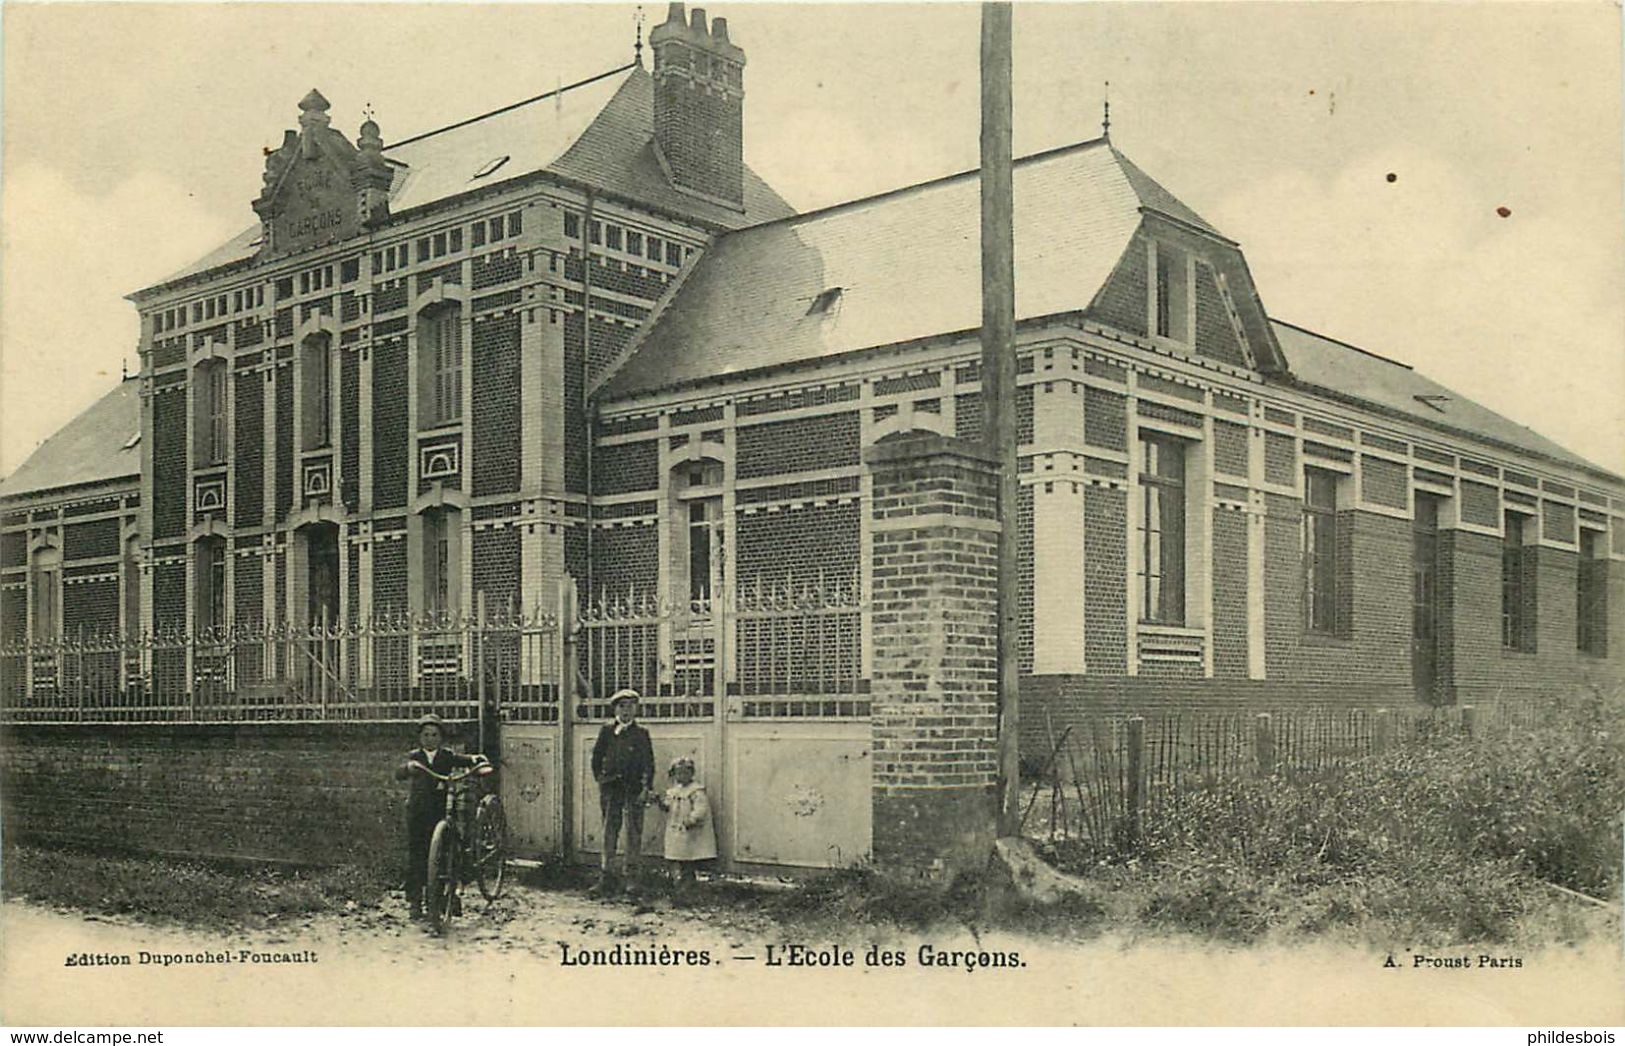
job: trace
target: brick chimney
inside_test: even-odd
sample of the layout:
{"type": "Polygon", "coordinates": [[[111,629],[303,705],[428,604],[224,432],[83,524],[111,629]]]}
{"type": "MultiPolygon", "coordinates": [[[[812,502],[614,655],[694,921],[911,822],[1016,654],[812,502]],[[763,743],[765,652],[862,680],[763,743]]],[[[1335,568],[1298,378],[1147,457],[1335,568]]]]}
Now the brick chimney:
{"type": "Polygon", "coordinates": [[[686,21],[683,2],[671,2],[666,21],[652,30],[649,39],[654,57],[654,134],[659,156],[669,178],[678,188],[739,209],[743,203],[742,117],[744,52],[729,41],[726,20],[717,17],[708,29],[704,9],[695,8],[686,21]]]}

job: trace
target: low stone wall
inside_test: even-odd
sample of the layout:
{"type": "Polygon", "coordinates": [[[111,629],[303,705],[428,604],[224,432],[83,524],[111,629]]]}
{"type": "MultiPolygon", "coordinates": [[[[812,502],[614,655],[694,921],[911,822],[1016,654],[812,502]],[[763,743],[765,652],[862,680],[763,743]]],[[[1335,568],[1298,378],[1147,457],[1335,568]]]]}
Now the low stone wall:
{"type": "MultiPolygon", "coordinates": [[[[9,725],[0,730],[0,793],[7,841],[83,846],[112,851],[317,865],[352,864],[399,872],[404,854],[401,829],[407,785],[393,780],[393,772],[415,740],[412,725],[401,723],[258,723],[224,724],[9,725]]],[[[466,736],[471,729],[452,727],[455,736],[466,736]]]]}

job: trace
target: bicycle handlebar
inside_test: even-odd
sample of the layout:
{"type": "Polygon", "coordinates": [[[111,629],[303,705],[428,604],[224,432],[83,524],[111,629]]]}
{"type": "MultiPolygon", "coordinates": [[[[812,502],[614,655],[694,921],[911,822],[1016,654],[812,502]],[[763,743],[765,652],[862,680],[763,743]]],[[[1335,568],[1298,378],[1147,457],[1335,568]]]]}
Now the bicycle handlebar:
{"type": "Polygon", "coordinates": [[[488,761],[482,761],[472,766],[454,771],[448,775],[439,774],[431,768],[420,762],[413,760],[408,762],[408,767],[427,774],[433,778],[443,782],[452,783],[463,780],[471,776],[485,776],[495,772],[496,767],[488,761]]]}

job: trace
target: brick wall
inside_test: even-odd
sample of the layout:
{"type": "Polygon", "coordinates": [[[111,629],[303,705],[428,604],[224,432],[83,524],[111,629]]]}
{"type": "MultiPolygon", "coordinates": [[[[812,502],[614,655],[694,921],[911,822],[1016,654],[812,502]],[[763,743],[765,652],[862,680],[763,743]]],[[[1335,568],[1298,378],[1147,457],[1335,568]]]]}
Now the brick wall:
{"type": "Polygon", "coordinates": [[[740,515],[736,518],[735,571],[741,590],[759,580],[765,582],[791,580],[805,583],[823,576],[833,583],[848,583],[857,578],[859,571],[860,526],[859,507],[855,502],[740,515]]]}
{"type": "Polygon", "coordinates": [[[1248,517],[1242,512],[1220,508],[1213,511],[1212,522],[1213,671],[1216,678],[1246,678],[1248,669],[1248,517]]]}
{"type": "MultiPolygon", "coordinates": [[[[1501,629],[1501,538],[1457,531],[1452,537],[1452,599],[1450,627],[1452,678],[1457,702],[1470,703],[1508,694],[1548,691],[1555,686],[1599,685],[1613,689],[1625,686],[1625,666],[1614,643],[1610,642],[1610,656],[1602,658],[1579,654],[1576,639],[1576,554],[1564,550],[1542,547],[1525,550],[1534,589],[1535,622],[1534,650],[1530,653],[1503,648],[1501,629]]],[[[1618,635],[1618,612],[1610,614],[1610,629],[1618,635]]],[[[1619,589],[1615,578],[1610,578],[1610,601],[1619,589]]]]}
{"type": "Polygon", "coordinates": [[[234,420],[235,424],[234,443],[233,521],[239,526],[258,526],[263,519],[265,457],[264,452],[264,378],[262,373],[251,371],[236,374],[235,381],[234,420]]]}
{"type": "Polygon", "coordinates": [[[1198,263],[1195,268],[1196,325],[1195,340],[1199,353],[1236,366],[1245,366],[1245,358],[1227,309],[1222,298],[1214,271],[1206,264],[1198,263]]]}
{"type": "Polygon", "coordinates": [[[108,578],[63,585],[62,594],[62,614],[64,637],[73,638],[82,630],[85,636],[103,636],[119,633],[119,580],[108,578]]]}
{"type": "Polygon", "coordinates": [[[1126,676],[1127,611],[1126,544],[1127,494],[1120,490],[1091,486],[1085,489],[1085,663],[1090,675],[1126,676]]]}
{"type": "Polygon", "coordinates": [[[1128,333],[1143,337],[1147,335],[1146,324],[1148,285],[1147,252],[1144,237],[1137,233],[1120,259],[1115,270],[1090,307],[1091,316],[1108,325],[1128,333]]]}
{"type": "Polygon", "coordinates": [[[520,488],[522,393],[520,378],[520,318],[516,313],[498,318],[475,322],[473,329],[472,419],[473,435],[473,495],[516,492],[520,488]]]}
{"type": "Polygon", "coordinates": [[[186,395],[183,384],[179,390],[158,391],[151,397],[153,440],[153,493],[152,538],[169,538],[183,536],[187,529],[185,507],[188,473],[186,435],[186,395]]]}
{"type": "Polygon", "coordinates": [[[521,592],[520,561],[520,530],[512,526],[475,531],[472,536],[472,554],[473,588],[476,593],[484,592],[488,614],[498,615],[517,607],[521,592]]]}
{"type": "Polygon", "coordinates": [[[657,443],[652,441],[608,445],[595,448],[592,466],[593,494],[604,495],[655,490],[659,485],[659,449],[657,443]]]}
{"type": "Polygon", "coordinates": [[[874,744],[873,793],[874,856],[883,867],[937,874],[984,863],[995,832],[997,765],[997,521],[997,486],[993,465],[979,446],[936,436],[916,435],[882,442],[866,454],[873,471],[872,724],[874,744]]]}
{"type": "Polygon", "coordinates": [[[586,360],[583,313],[577,311],[566,314],[564,338],[564,489],[571,493],[587,493],[590,425],[584,401],[586,360]]]}
{"type": "Polygon", "coordinates": [[[351,511],[359,510],[360,386],[360,364],[358,352],[345,350],[341,354],[340,381],[340,426],[341,456],[339,465],[340,479],[340,502],[351,511]]]}
{"type": "Polygon", "coordinates": [[[408,389],[406,342],[398,340],[376,345],[373,349],[372,445],[373,467],[373,503],[376,508],[403,508],[407,502],[408,435],[408,389]]]}
{"type": "Polygon", "coordinates": [[[404,861],[402,830],[406,784],[393,781],[392,773],[414,741],[410,724],[106,725],[88,728],[13,725],[0,729],[5,822],[10,840],[87,846],[108,850],[315,864],[362,864],[400,874],[404,861]]]}
{"type": "Polygon", "coordinates": [[[655,527],[651,524],[632,525],[596,528],[592,536],[591,580],[594,594],[600,591],[622,596],[631,589],[643,594],[654,594],[658,581],[658,540],[655,527]]]}
{"type": "Polygon", "coordinates": [[[797,471],[858,465],[860,458],[858,415],[854,411],[745,426],[737,428],[737,477],[747,479],[797,471]]]}
{"type": "Polygon", "coordinates": [[[275,467],[274,506],[276,520],[286,519],[294,503],[293,424],[293,397],[294,385],[293,366],[283,362],[276,367],[275,398],[275,438],[274,443],[275,467]]]}
{"type": "Polygon", "coordinates": [[[121,521],[116,518],[105,518],[97,521],[66,525],[63,529],[63,559],[68,560],[114,556],[119,555],[121,521]]]}

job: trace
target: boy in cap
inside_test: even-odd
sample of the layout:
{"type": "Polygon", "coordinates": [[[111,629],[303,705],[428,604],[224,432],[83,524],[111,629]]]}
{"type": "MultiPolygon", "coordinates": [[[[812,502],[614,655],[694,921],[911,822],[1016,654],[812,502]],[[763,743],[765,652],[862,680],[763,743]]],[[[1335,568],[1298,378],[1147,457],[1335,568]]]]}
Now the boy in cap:
{"type": "Polygon", "coordinates": [[[641,856],[644,805],[651,795],[654,778],[654,759],[650,734],[636,722],[640,696],[635,690],[621,689],[611,696],[613,719],[601,728],[592,750],[591,769],[599,787],[603,829],[601,876],[591,893],[598,895],[612,891],[614,880],[614,862],[623,820],[626,827],[626,867],[628,874],[635,870],[641,856]]]}
{"type": "Polygon", "coordinates": [[[404,762],[396,768],[394,775],[397,780],[412,780],[406,809],[407,857],[406,893],[410,909],[410,919],[423,919],[423,892],[427,877],[428,853],[433,832],[444,811],[444,794],[438,781],[420,770],[423,766],[445,776],[454,769],[468,767],[484,760],[483,756],[461,755],[443,747],[444,724],[438,715],[428,714],[419,719],[419,747],[409,752],[404,762]]]}

